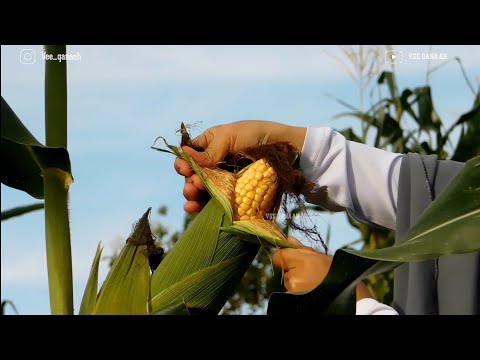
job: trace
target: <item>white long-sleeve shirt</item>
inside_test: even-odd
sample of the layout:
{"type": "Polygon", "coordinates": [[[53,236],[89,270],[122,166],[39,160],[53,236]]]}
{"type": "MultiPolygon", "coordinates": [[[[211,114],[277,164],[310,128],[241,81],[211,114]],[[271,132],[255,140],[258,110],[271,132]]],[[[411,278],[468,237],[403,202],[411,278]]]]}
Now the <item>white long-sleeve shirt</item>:
{"type": "MultiPolygon", "coordinates": [[[[394,230],[396,226],[396,212],[398,183],[402,154],[389,152],[348,140],[341,134],[325,127],[310,127],[307,131],[305,142],[303,147],[300,165],[307,179],[314,183],[316,187],[310,194],[306,194],[306,200],[334,211],[345,209],[355,218],[361,222],[372,223],[394,230]],[[317,196],[324,193],[326,188],[327,194],[326,198],[317,196]]],[[[357,315],[398,314],[394,309],[373,299],[363,299],[357,302],[357,315]]]]}

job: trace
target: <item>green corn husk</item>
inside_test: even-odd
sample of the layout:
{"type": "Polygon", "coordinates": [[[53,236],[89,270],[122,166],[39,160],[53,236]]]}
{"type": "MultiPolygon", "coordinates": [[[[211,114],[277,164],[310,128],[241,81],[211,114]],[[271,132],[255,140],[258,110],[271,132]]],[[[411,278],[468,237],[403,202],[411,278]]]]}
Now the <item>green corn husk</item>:
{"type": "Polygon", "coordinates": [[[200,213],[190,224],[182,236],[168,253],[150,278],[148,251],[154,244],[148,221],[149,209],[140,220],[108,275],[98,296],[94,296],[97,288],[98,266],[101,250],[98,249],[83,299],[80,314],[173,314],[177,315],[200,314],[218,314],[235,290],[262,245],[278,247],[298,247],[286,241],[286,237],[274,222],[262,219],[234,221],[233,212],[234,191],[237,175],[218,169],[204,169],[197,165],[190,156],[179,148],[166,144],[170,150],[156,149],[174,154],[188,161],[196,173],[200,176],[212,198],[200,213]]]}
{"type": "Polygon", "coordinates": [[[241,172],[237,176],[229,172],[219,169],[202,168],[186,153],[180,148],[170,145],[165,142],[167,146],[171,151],[153,147],[152,148],[159,151],[171,153],[189,162],[196,174],[202,179],[209,194],[219,202],[224,210],[225,216],[225,220],[221,230],[236,234],[244,240],[278,248],[279,247],[286,247],[297,248],[297,246],[288,242],[286,237],[277,225],[273,221],[262,219],[235,221],[233,219],[233,207],[235,182],[237,177],[241,172]]]}
{"type": "Polygon", "coordinates": [[[180,148],[166,144],[171,151],[155,148],[156,150],[173,153],[189,162],[196,173],[200,176],[212,198],[190,225],[181,238],[167,255],[155,272],[152,278],[151,292],[152,298],[151,305],[153,314],[180,313],[219,313],[232,294],[262,245],[281,247],[298,247],[286,241],[286,237],[272,221],[258,219],[254,220],[234,221],[232,208],[236,175],[219,169],[205,169],[197,165],[194,160],[180,148]]]}
{"type": "Polygon", "coordinates": [[[79,313],[81,315],[88,315],[93,314],[95,307],[97,298],[98,286],[98,276],[99,264],[103,247],[99,243],[94,259],[89,277],[83,297],[79,313]]]}
{"type": "MultiPolygon", "coordinates": [[[[119,256],[114,263],[100,291],[95,303],[92,314],[122,314],[145,315],[149,313],[150,284],[150,270],[148,258],[148,251],[154,244],[154,240],[149,225],[148,218],[151,209],[148,209],[138,222],[119,256]]],[[[92,301],[86,300],[86,304],[92,301]]],[[[97,263],[98,262],[94,262],[94,267],[97,263]]]]}
{"type": "Polygon", "coordinates": [[[220,231],[221,221],[225,221],[225,213],[217,200],[213,197],[202,211],[194,220],[181,238],[161,263],[152,277],[152,313],[159,313],[178,303],[184,303],[188,309],[202,310],[206,313],[217,314],[228,300],[259,250],[260,246],[240,240],[237,236],[220,231]]]}

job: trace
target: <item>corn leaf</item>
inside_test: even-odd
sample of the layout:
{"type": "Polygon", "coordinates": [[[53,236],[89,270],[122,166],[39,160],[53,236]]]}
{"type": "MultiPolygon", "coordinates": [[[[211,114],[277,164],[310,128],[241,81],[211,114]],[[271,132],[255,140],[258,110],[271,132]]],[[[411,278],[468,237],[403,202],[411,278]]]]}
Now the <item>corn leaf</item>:
{"type": "MultiPolygon", "coordinates": [[[[209,178],[205,171],[186,153],[180,148],[182,147],[177,147],[170,145],[164,140],[166,145],[171,151],[175,155],[189,162],[196,174],[200,177],[206,188],[208,192],[211,196],[216,198],[223,208],[226,216],[230,223],[233,221],[233,211],[231,203],[231,199],[225,195],[217,188],[215,186],[209,178]]],[[[153,147],[152,145],[152,149],[164,152],[170,152],[160,148],[153,147]]]]}
{"type": "Polygon", "coordinates": [[[345,250],[356,255],[372,259],[403,262],[428,260],[447,255],[468,253],[480,251],[480,238],[478,234],[480,226],[480,155],[467,162],[463,169],[423,214],[416,225],[411,229],[402,241],[393,246],[372,251],[367,251],[345,250]]]}
{"type": "Polygon", "coordinates": [[[390,93],[391,98],[394,99],[397,97],[396,81],[394,73],[387,71],[383,71],[385,72],[382,72],[377,82],[380,84],[386,83],[388,86],[390,93]]]}
{"type": "Polygon", "coordinates": [[[1,101],[1,142],[2,164],[1,181],[4,185],[24,191],[36,198],[40,199],[44,199],[44,190],[42,170],[48,168],[57,168],[62,170],[67,173],[70,178],[69,183],[73,182],[70,161],[68,152],[65,148],[49,147],[43,145],[30,133],[7,103],[2,96],[1,101]]]}
{"type": "Polygon", "coordinates": [[[433,101],[431,95],[431,89],[429,86],[417,87],[419,88],[414,89],[414,94],[417,96],[415,100],[418,106],[418,118],[416,119],[420,127],[424,130],[434,130],[439,129],[441,125],[441,121],[436,114],[434,108],[433,101]]]}
{"type": "Polygon", "coordinates": [[[149,210],[144,214],[135,227],[125,246],[122,250],[118,258],[113,265],[100,291],[93,314],[122,314],[143,315],[148,314],[148,306],[150,290],[150,270],[148,258],[148,251],[151,246],[155,246],[148,221],[148,217],[151,209],[147,209],[149,210]]]}
{"type": "Polygon", "coordinates": [[[258,244],[262,243],[267,246],[279,248],[297,248],[298,246],[287,241],[283,233],[272,223],[265,220],[258,219],[256,220],[234,221],[232,226],[221,227],[221,230],[230,233],[236,234],[243,240],[258,244]]]}
{"type": "Polygon", "coordinates": [[[172,249],[167,254],[153,274],[151,289],[153,298],[162,291],[180,281],[187,276],[196,272],[210,265],[214,256],[219,236],[219,230],[224,214],[223,208],[213,197],[190,224],[182,236],[172,249]]]}
{"type": "Polygon", "coordinates": [[[42,203],[38,203],[34,204],[17,207],[4,211],[1,212],[1,221],[2,221],[15,217],[34,211],[39,210],[44,208],[44,204],[42,203]]]}
{"type": "Polygon", "coordinates": [[[250,251],[231,259],[203,269],[192,274],[161,292],[156,295],[152,300],[152,313],[157,313],[179,302],[184,302],[188,308],[207,309],[217,313],[221,310],[225,303],[232,294],[237,284],[256,255],[256,251],[250,251]]]}
{"type": "MultiPolygon", "coordinates": [[[[473,109],[467,113],[462,115],[457,122],[457,124],[463,124],[461,130],[460,138],[457,144],[452,160],[459,161],[465,161],[475,156],[480,156],[480,143],[478,139],[480,132],[480,91],[478,91],[474,103],[473,109]]],[[[444,142],[446,142],[448,138],[448,133],[445,136],[444,142]]],[[[452,132],[454,127],[452,126],[452,132]]]]}
{"type": "MultiPolygon", "coordinates": [[[[207,265],[198,266],[197,271],[192,271],[188,274],[182,271],[185,265],[178,265],[197,261],[203,251],[195,250],[185,245],[182,251],[177,252],[175,256],[170,255],[171,266],[164,268],[162,285],[169,282],[170,286],[162,286],[162,292],[156,293],[152,290],[152,311],[157,314],[177,314],[183,311],[180,304],[185,303],[188,307],[189,314],[218,314],[231,295],[258,252],[259,246],[241,240],[236,235],[223,232],[217,232],[213,257],[207,265]],[[183,277],[179,278],[175,272],[178,271],[183,272],[183,277]],[[179,270],[175,270],[175,266],[179,266],[179,270]],[[177,279],[174,283],[171,278],[177,279]],[[221,274],[222,270],[226,273],[221,274]]],[[[186,232],[171,251],[171,254],[180,243],[187,244],[198,240],[201,246],[203,239],[201,230],[206,230],[207,226],[201,226],[202,219],[200,220],[199,231],[196,238],[186,238],[186,232]]],[[[195,221],[206,212],[210,213],[206,206],[196,218],[195,221]]],[[[154,279],[157,272],[167,259],[166,257],[154,274],[154,279]]],[[[223,217],[223,224],[229,221],[223,217]]],[[[216,209],[222,211],[219,204],[216,209]]],[[[189,225],[194,227],[194,222],[189,225]]]]}
{"type": "Polygon", "coordinates": [[[255,244],[247,243],[238,237],[237,235],[221,231],[219,237],[215,254],[212,260],[212,265],[214,265],[235,257],[240,255],[247,251],[257,252],[260,247],[258,244],[258,240],[255,244]]]}
{"type": "Polygon", "coordinates": [[[1,303],[1,313],[0,315],[5,315],[6,313],[6,309],[9,304],[10,308],[11,306],[13,310],[17,315],[19,314],[18,311],[15,306],[13,302],[9,300],[3,300],[1,303]]]}
{"type": "Polygon", "coordinates": [[[190,315],[189,309],[187,307],[184,302],[180,302],[163,309],[160,311],[155,314],[157,315],[190,315]]]}
{"type": "Polygon", "coordinates": [[[94,258],[90,273],[83,296],[81,305],[79,313],[81,315],[89,315],[93,313],[95,306],[97,298],[98,288],[98,274],[99,264],[103,247],[99,244],[94,258]]]}

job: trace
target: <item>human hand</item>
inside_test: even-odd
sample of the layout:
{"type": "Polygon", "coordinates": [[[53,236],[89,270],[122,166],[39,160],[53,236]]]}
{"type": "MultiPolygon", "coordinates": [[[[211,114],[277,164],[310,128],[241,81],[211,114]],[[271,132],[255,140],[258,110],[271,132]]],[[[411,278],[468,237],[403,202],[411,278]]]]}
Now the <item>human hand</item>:
{"type": "MultiPolygon", "coordinates": [[[[285,271],[284,278],[284,282],[286,289],[290,292],[298,293],[311,291],[321,284],[329,272],[333,257],[317,251],[310,247],[305,246],[299,241],[292,237],[288,237],[288,241],[301,247],[298,248],[284,248],[276,250],[273,259],[273,264],[285,271]]],[[[357,301],[364,298],[371,298],[373,297],[364,283],[360,282],[356,289],[357,301]]]]}
{"type": "Polygon", "coordinates": [[[273,259],[273,264],[278,267],[284,270],[284,283],[287,290],[291,292],[306,292],[315,289],[325,278],[330,268],[333,258],[330,256],[317,251],[310,247],[304,245],[299,241],[293,237],[287,237],[289,242],[299,246],[299,248],[284,248],[276,250],[273,259]]]}
{"type": "MultiPolygon", "coordinates": [[[[272,144],[278,142],[289,142],[301,152],[306,134],[306,128],[290,126],[270,121],[241,121],[229,124],[210,128],[193,140],[194,144],[206,150],[200,153],[185,145],[182,149],[194,159],[200,166],[209,167],[213,167],[223,160],[226,154],[236,154],[248,148],[266,144],[272,144]]],[[[177,158],[175,162],[175,169],[181,175],[185,176],[186,180],[183,192],[184,196],[187,200],[184,206],[185,211],[189,213],[199,212],[209,199],[208,195],[205,190],[205,186],[199,176],[195,174],[189,163],[181,158],[177,158]]]]}

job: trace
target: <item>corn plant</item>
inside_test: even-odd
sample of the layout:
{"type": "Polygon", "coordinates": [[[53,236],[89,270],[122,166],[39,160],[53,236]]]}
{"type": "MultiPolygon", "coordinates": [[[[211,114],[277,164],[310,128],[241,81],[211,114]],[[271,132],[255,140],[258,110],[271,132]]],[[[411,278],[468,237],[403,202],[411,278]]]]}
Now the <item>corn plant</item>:
{"type": "MultiPolygon", "coordinates": [[[[477,140],[480,135],[480,103],[478,89],[477,93],[467,76],[459,58],[452,58],[427,71],[427,84],[411,88],[399,89],[394,64],[391,71],[381,71],[384,50],[392,50],[391,45],[384,48],[377,46],[360,46],[356,47],[341,47],[346,61],[336,58],[346,70],[346,72],[358,86],[358,106],[329,95],[347,110],[339,114],[334,118],[348,118],[360,121],[360,132],[352,128],[338,129],[348,140],[368,144],[375,147],[398,153],[416,152],[423,155],[436,154],[442,159],[450,159],[464,162],[480,154],[480,146],[477,140]],[[433,96],[434,92],[428,81],[436,71],[450,63],[457,63],[468,88],[472,94],[472,107],[459,117],[451,126],[447,128],[436,108],[433,96]],[[452,144],[452,133],[457,128],[461,128],[461,134],[457,144],[452,144]],[[371,103],[366,106],[367,93],[371,103]]],[[[384,248],[393,245],[396,233],[392,230],[359,223],[346,213],[348,223],[359,231],[359,238],[343,247],[348,248],[361,243],[363,250],[372,250],[384,248]]],[[[379,301],[389,304],[393,301],[393,270],[366,279],[366,284],[379,301]]]]}
{"type": "Polygon", "coordinates": [[[9,300],[2,300],[1,305],[1,315],[5,315],[6,310],[7,306],[10,306],[15,313],[18,314],[18,312],[13,302],[9,300]]]}
{"type": "MultiPolygon", "coordinates": [[[[38,199],[44,199],[47,259],[50,297],[50,303],[52,314],[73,314],[73,296],[71,251],[68,206],[68,192],[73,180],[67,146],[67,93],[66,62],[47,61],[45,68],[45,123],[46,145],[41,144],[27,129],[2,97],[1,102],[1,130],[2,168],[2,182],[6,185],[26,192],[38,199]]],[[[66,45],[57,46],[46,46],[45,52],[56,55],[65,53],[66,45]]]]}
{"type": "MultiPolygon", "coordinates": [[[[442,159],[450,158],[457,161],[466,161],[480,154],[479,142],[473,139],[480,137],[480,98],[478,93],[474,97],[472,107],[457,119],[449,128],[445,127],[440,116],[435,108],[430,86],[421,86],[413,89],[407,88],[399,92],[396,78],[394,72],[384,72],[378,76],[377,85],[379,92],[385,88],[389,96],[382,98],[366,111],[361,111],[348,104],[344,104],[352,111],[338,115],[352,117],[362,121],[362,134],[357,134],[351,127],[341,131],[349,140],[366,143],[370,136],[373,140],[372,146],[400,153],[414,152],[425,155],[436,154],[442,159]],[[461,128],[461,135],[456,145],[451,143],[451,134],[456,127],[461,128]],[[406,126],[408,120],[413,120],[413,126],[406,126]]],[[[395,236],[394,231],[359,223],[348,216],[349,223],[360,231],[365,250],[372,250],[392,246],[395,236]]],[[[367,283],[371,291],[382,301],[389,303],[393,298],[393,271],[368,278],[367,283]]]]}
{"type": "MultiPolygon", "coordinates": [[[[261,246],[294,247],[274,222],[263,218],[268,212],[277,211],[282,192],[277,174],[267,160],[260,159],[236,174],[219,169],[202,169],[180,148],[168,145],[170,152],[187,160],[206,184],[212,198],[203,211],[192,222],[155,271],[151,260],[161,252],[155,244],[148,221],[150,209],[141,217],[99,291],[98,286],[98,270],[102,247],[98,247],[80,309],[80,314],[136,314],[186,312],[218,313],[230,296],[258,252],[261,246]]],[[[27,192],[35,198],[44,199],[47,259],[51,309],[52,314],[73,314],[72,269],[69,222],[67,205],[69,188],[73,181],[70,161],[67,149],[67,109],[66,62],[47,61],[45,66],[45,117],[46,145],[41,144],[27,129],[2,97],[1,107],[2,153],[8,155],[2,157],[2,184],[27,192]]],[[[67,46],[46,46],[46,52],[56,55],[65,53],[67,46]]],[[[1,216],[6,218],[12,215],[11,211],[1,216]]],[[[16,214],[30,209],[16,209],[16,214]]]]}

